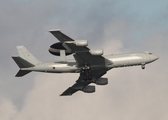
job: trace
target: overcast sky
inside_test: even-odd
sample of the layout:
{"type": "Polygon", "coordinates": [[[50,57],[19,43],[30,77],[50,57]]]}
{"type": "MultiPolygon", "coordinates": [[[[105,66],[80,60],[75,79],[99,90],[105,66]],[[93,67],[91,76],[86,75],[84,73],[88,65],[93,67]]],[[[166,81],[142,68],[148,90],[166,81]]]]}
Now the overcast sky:
{"type": "Polygon", "coordinates": [[[113,120],[168,120],[168,63],[168,46],[168,0],[86,0],[82,1],[76,0],[26,0],[0,0],[0,53],[1,57],[0,68],[0,120],[74,120],[113,120]],[[82,92],[78,92],[70,97],[60,97],[59,95],[76,81],[79,75],[77,74],[57,74],[31,73],[21,78],[14,77],[19,69],[11,57],[18,55],[16,48],[17,45],[25,45],[36,57],[42,61],[49,61],[58,60],[59,58],[51,55],[48,51],[50,45],[58,41],[47,31],[51,29],[60,29],[69,36],[74,39],[87,39],[89,43],[89,48],[104,48],[105,54],[114,54],[128,52],[150,51],[160,57],[159,60],[146,66],[146,70],[142,70],[140,66],[136,67],[112,69],[104,77],[109,77],[109,84],[106,86],[96,86],[96,92],[91,94],[86,94],[82,92]]]}

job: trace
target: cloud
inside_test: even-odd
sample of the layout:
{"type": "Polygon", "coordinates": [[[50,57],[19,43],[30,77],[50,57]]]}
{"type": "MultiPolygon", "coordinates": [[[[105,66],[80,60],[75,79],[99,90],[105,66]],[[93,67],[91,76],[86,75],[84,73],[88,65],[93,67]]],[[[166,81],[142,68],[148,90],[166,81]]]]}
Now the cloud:
{"type": "Polygon", "coordinates": [[[143,1],[138,4],[134,1],[130,0],[126,2],[122,1],[75,1],[51,1],[49,2],[45,0],[41,1],[25,2],[18,1],[16,2],[11,0],[10,2],[3,1],[0,5],[0,13],[1,17],[0,22],[1,41],[0,50],[1,56],[0,73],[1,77],[0,82],[0,119],[5,120],[10,120],[59,119],[95,119],[100,120],[104,119],[109,120],[113,119],[120,120],[118,119],[140,120],[145,119],[159,120],[157,119],[167,120],[168,105],[166,104],[168,99],[167,92],[167,63],[167,25],[165,24],[167,21],[166,1],[154,4],[152,0],[152,4],[143,4],[147,1],[143,1]],[[15,46],[17,45],[24,44],[36,57],[45,61],[58,59],[54,56],[50,56],[47,50],[50,45],[57,41],[51,34],[45,31],[52,28],[61,28],[64,33],[75,39],[85,39],[89,40],[89,47],[93,48],[98,47],[104,48],[105,54],[114,54],[124,52],[129,52],[149,50],[154,51],[159,50],[160,59],[152,64],[147,65],[145,70],[141,70],[140,66],[136,67],[117,69],[113,69],[104,76],[109,78],[109,84],[106,86],[96,86],[96,92],[92,94],[86,94],[79,92],[70,97],[59,97],[60,94],[67,88],[73,84],[78,77],[78,74],[54,74],[32,73],[22,78],[13,78],[18,69],[12,60],[8,58],[16,53],[15,46]],[[152,9],[156,7],[162,9],[152,9]]]}
{"type": "Polygon", "coordinates": [[[14,106],[12,101],[11,100],[4,97],[5,96],[0,96],[0,119],[5,120],[9,120],[14,119],[12,118],[16,115],[17,111],[16,107],[14,106]]]}
{"type": "MultiPolygon", "coordinates": [[[[86,94],[79,92],[70,97],[61,97],[59,96],[63,91],[74,83],[78,76],[77,74],[37,74],[33,81],[35,81],[32,90],[28,91],[22,107],[20,110],[17,110],[15,106],[10,99],[5,99],[1,102],[0,106],[4,106],[3,109],[6,109],[5,114],[7,120],[30,120],[39,119],[43,120],[50,119],[63,119],[61,120],[70,119],[89,119],[87,120],[95,119],[100,120],[104,119],[108,120],[115,119],[117,120],[122,119],[138,120],[145,119],[151,119],[155,120],[160,119],[166,120],[168,110],[168,106],[165,104],[168,98],[166,94],[167,88],[165,84],[165,80],[166,76],[162,76],[162,78],[159,77],[165,73],[158,73],[156,64],[149,64],[144,71],[139,67],[113,69],[104,76],[109,78],[109,84],[106,86],[96,86],[96,92],[92,94],[86,94]]],[[[104,29],[104,39],[110,39],[108,43],[105,43],[106,48],[105,51],[124,52],[124,46],[121,39],[112,36],[109,31],[114,31],[114,27],[110,27],[118,23],[110,23],[104,29]]],[[[121,32],[117,32],[119,37],[123,33],[122,31],[121,32]]],[[[125,27],[121,27],[121,29],[125,29],[125,27]]],[[[0,116],[0,118],[5,118],[3,117],[0,116]]],[[[125,26],[124,24],[120,26],[125,26]]]]}

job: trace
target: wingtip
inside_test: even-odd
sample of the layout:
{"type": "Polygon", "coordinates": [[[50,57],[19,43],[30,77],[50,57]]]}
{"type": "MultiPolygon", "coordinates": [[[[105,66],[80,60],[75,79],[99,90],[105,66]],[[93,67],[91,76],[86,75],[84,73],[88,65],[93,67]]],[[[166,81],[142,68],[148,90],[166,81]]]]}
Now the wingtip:
{"type": "Polygon", "coordinates": [[[19,49],[20,48],[26,47],[23,45],[19,45],[15,47],[19,49]]]}
{"type": "Polygon", "coordinates": [[[50,30],[48,31],[50,32],[61,31],[61,29],[52,29],[50,30]]]}
{"type": "Polygon", "coordinates": [[[64,94],[59,95],[62,96],[73,96],[70,94],[65,94],[67,95],[64,94]]]}
{"type": "Polygon", "coordinates": [[[72,96],[72,93],[66,94],[67,93],[63,93],[59,95],[62,96],[72,96]]]}

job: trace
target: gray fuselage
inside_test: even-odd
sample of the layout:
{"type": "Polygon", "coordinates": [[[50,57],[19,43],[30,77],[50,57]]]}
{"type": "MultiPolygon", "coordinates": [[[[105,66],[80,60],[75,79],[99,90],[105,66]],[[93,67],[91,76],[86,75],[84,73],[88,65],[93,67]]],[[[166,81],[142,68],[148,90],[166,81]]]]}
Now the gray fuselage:
{"type": "MultiPolygon", "coordinates": [[[[121,54],[112,55],[102,56],[104,57],[108,60],[111,61],[111,64],[107,64],[103,66],[104,67],[108,69],[116,68],[121,67],[125,67],[141,65],[144,70],[145,65],[154,61],[158,59],[158,57],[150,53],[146,53],[142,52],[144,53],[139,53],[121,54]]],[[[41,63],[34,66],[35,67],[26,68],[22,68],[22,70],[27,70],[40,72],[57,73],[79,73],[81,69],[81,67],[78,67],[77,63],[76,63],[75,59],[69,59],[65,62],[59,62],[61,61],[55,62],[41,63]]],[[[102,65],[101,66],[97,65],[99,66],[94,67],[94,69],[98,69],[102,67],[102,65]]],[[[89,67],[92,68],[92,66],[89,67]]]]}

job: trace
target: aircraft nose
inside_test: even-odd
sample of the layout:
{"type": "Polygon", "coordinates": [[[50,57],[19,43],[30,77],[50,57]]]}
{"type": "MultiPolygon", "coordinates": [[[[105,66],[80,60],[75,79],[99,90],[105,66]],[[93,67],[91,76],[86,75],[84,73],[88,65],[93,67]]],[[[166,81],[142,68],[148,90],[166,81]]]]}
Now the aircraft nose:
{"type": "Polygon", "coordinates": [[[154,55],[151,55],[150,59],[151,57],[151,61],[155,61],[155,60],[159,59],[159,57],[154,55]]]}

